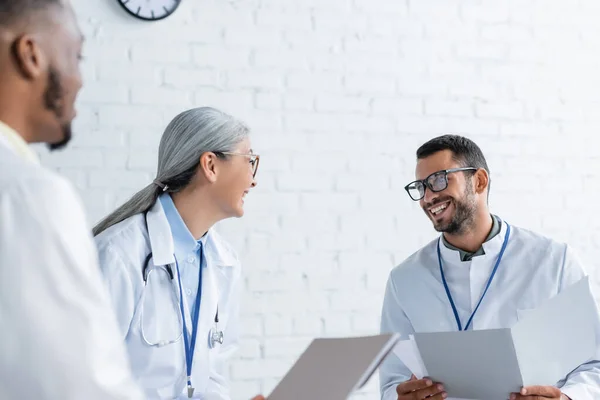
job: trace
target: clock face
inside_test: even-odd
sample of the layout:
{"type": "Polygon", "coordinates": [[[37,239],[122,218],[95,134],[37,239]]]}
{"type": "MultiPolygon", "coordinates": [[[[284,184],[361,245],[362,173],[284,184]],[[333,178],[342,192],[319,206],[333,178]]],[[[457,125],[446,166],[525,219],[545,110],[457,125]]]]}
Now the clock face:
{"type": "Polygon", "coordinates": [[[118,0],[118,1],[126,11],[135,17],[143,20],[152,21],[159,20],[167,17],[173,13],[180,4],[181,0],[118,0]]]}

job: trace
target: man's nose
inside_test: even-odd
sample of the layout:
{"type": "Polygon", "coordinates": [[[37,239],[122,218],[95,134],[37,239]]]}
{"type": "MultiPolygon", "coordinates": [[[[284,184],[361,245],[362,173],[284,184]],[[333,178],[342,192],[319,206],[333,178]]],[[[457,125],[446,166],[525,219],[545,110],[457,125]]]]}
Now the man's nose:
{"type": "Polygon", "coordinates": [[[435,200],[438,198],[438,193],[434,192],[429,188],[425,186],[424,191],[424,196],[422,200],[423,200],[424,204],[430,204],[435,200]]]}

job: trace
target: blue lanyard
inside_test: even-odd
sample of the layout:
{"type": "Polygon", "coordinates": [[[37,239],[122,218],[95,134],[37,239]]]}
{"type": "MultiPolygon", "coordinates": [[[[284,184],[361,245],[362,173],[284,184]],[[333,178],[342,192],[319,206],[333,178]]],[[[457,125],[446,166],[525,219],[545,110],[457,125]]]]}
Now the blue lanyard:
{"type": "Polygon", "coordinates": [[[200,305],[201,293],[202,268],[203,254],[202,245],[200,242],[200,257],[199,280],[195,303],[195,308],[192,317],[192,330],[191,343],[188,335],[183,300],[183,294],[179,269],[176,257],[175,259],[177,271],[180,296],[180,309],[182,314],[183,326],[183,331],[185,350],[187,373],[188,397],[191,398],[193,394],[194,390],[191,383],[191,376],[194,353],[198,328],[198,322],[200,305]]]}
{"type": "MultiPolygon", "coordinates": [[[[503,244],[495,265],[488,280],[486,287],[480,298],[478,303],[471,315],[464,329],[466,331],[469,327],[490,286],[502,259],[510,236],[511,228],[509,224],[507,224],[507,230],[503,244]]],[[[446,293],[455,317],[459,331],[463,330],[459,316],[451,294],[444,274],[440,249],[440,240],[438,240],[437,252],[441,276],[446,293]]]]}

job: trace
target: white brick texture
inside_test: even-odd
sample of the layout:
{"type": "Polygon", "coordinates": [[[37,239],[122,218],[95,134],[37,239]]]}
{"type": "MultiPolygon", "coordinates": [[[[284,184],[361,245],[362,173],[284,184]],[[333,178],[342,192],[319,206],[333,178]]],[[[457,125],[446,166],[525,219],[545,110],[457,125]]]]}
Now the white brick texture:
{"type": "MultiPolygon", "coordinates": [[[[96,221],[154,178],[158,141],[166,124],[176,113],[193,106],[213,105],[245,120],[253,129],[253,147],[262,156],[257,188],[248,197],[245,218],[221,222],[219,229],[235,246],[244,262],[243,333],[240,350],[231,366],[235,399],[243,400],[258,392],[268,393],[312,337],[377,333],[384,284],[392,267],[435,236],[430,223],[402,188],[414,175],[414,153],[418,145],[436,135],[449,132],[466,134],[479,144],[487,156],[492,177],[491,210],[516,225],[536,230],[573,245],[597,279],[596,260],[600,259],[600,218],[589,215],[592,203],[600,197],[600,81],[596,72],[600,69],[600,9],[597,0],[564,1],[560,0],[202,0],[184,1],[172,17],[156,23],[139,22],[126,14],[114,1],[73,0],[85,36],[84,88],[79,99],[74,141],[67,150],[53,154],[39,149],[45,163],[66,175],[80,188],[91,222],[96,221]]],[[[376,376],[354,399],[378,399],[376,376]]]]}

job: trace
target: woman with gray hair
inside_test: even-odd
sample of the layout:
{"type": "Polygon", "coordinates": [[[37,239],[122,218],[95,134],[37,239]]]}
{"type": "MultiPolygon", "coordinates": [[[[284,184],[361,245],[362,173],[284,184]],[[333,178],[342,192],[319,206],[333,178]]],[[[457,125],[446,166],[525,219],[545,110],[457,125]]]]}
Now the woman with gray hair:
{"type": "Polygon", "coordinates": [[[217,222],[226,218],[243,216],[244,197],[256,184],[255,177],[260,157],[251,150],[248,129],[243,123],[216,109],[206,107],[187,110],[176,116],[167,127],[160,141],[156,179],[97,225],[93,231],[98,249],[101,268],[113,302],[121,333],[130,357],[133,374],[149,399],[198,398],[230,400],[227,375],[227,360],[237,346],[238,338],[237,328],[240,284],[240,264],[234,251],[211,227],[217,222]]]}

